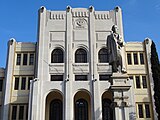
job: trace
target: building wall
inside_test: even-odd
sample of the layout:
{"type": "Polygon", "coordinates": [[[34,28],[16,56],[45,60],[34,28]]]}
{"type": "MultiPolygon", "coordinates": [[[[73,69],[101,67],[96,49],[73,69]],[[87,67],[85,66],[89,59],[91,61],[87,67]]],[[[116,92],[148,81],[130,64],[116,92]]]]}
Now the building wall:
{"type": "MultiPolygon", "coordinates": [[[[110,89],[113,84],[110,77],[107,81],[100,80],[99,75],[113,76],[112,67],[109,63],[100,63],[98,57],[99,51],[103,48],[107,48],[106,45],[107,36],[111,34],[111,29],[114,24],[118,25],[120,35],[124,41],[121,9],[117,6],[114,10],[106,11],[95,11],[92,6],[87,9],[83,8],[72,8],[68,6],[66,11],[52,11],[48,10],[44,7],[40,7],[39,14],[38,39],[37,43],[16,42],[13,38],[8,43],[8,50],[6,71],[5,72],[4,93],[2,105],[3,110],[2,115],[4,120],[9,120],[14,117],[18,120],[20,116],[25,120],[28,120],[28,115],[33,120],[49,120],[49,108],[53,99],[61,99],[63,106],[63,120],[71,120],[75,119],[75,104],[78,99],[83,98],[88,102],[89,110],[88,108],[89,120],[102,120],[102,99],[106,98],[115,102],[115,96],[121,96],[121,90],[115,93],[110,89]],[[52,52],[56,49],[61,49],[64,54],[64,63],[51,63],[51,58],[52,52]],[[75,63],[75,52],[81,48],[87,52],[87,63],[75,63]],[[63,75],[63,81],[51,81],[51,75],[63,75]],[[75,81],[75,75],[87,75],[87,79],[84,81],[75,81]],[[33,96],[31,101],[29,104],[29,91],[33,96]],[[29,81],[34,79],[30,85],[29,81]],[[29,107],[29,113],[27,112],[29,107]]],[[[125,55],[127,74],[118,74],[131,87],[122,94],[129,100],[125,101],[127,104],[124,109],[125,116],[122,116],[123,112],[119,106],[115,108],[115,119],[120,120],[124,117],[128,120],[133,119],[141,120],[144,119],[150,120],[155,119],[153,113],[152,94],[152,87],[150,87],[150,77],[148,67],[148,61],[147,63],[148,56],[145,42],[129,42],[125,44],[125,55]],[[146,105],[149,105],[150,113],[150,117],[146,119],[146,105]],[[143,114],[143,118],[139,118],[139,106],[142,107],[143,114]],[[128,63],[128,53],[130,56],[131,64],[128,63]],[[139,78],[139,84],[135,81],[139,78]],[[144,63],[141,61],[143,55],[144,63]],[[138,63],[134,63],[136,59],[138,63]],[[138,56],[135,59],[134,56],[138,56]],[[146,84],[143,82],[146,81],[146,84]]]]}

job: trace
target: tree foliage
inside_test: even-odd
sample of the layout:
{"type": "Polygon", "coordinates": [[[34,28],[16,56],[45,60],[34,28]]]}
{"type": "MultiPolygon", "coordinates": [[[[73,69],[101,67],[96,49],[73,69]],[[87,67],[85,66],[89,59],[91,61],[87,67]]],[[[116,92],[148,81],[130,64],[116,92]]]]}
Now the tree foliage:
{"type": "Polygon", "coordinates": [[[155,43],[152,41],[151,50],[151,63],[152,75],[154,83],[154,97],[155,101],[156,111],[158,114],[158,119],[160,120],[160,66],[158,56],[156,49],[155,43]]]}

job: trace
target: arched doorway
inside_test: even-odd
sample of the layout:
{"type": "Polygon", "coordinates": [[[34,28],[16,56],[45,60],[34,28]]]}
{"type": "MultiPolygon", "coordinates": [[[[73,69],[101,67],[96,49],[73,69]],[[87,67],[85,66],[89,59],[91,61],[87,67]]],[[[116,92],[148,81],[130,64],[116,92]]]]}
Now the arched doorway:
{"type": "Polygon", "coordinates": [[[74,97],[74,112],[75,120],[91,120],[91,103],[90,94],[89,96],[88,92],[84,91],[80,91],[76,93],[74,97]]]}
{"type": "Polygon", "coordinates": [[[107,91],[103,93],[102,98],[102,120],[113,120],[113,114],[112,99],[112,93],[107,91]]]}
{"type": "Polygon", "coordinates": [[[63,120],[63,98],[62,94],[58,91],[53,91],[49,93],[46,98],[46,114],[45,119],[48,120],[63,120]]]}

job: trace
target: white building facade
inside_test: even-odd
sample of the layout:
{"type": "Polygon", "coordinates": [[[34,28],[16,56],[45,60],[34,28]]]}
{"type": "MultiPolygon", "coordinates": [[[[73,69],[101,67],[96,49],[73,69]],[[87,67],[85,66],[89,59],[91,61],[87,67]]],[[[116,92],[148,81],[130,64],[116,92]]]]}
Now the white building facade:
{"type": "Polygon", "coordinates": [[[85,8],[71,8],[69,5],[65,11],[52,11],[48,10],[44,7],[41,7],[39,11],[39,20],[38,39],[37,43],[26,43],[18,42],[14,39],[11,39],[8,43],[8,56],[6,69],[2,71],[0,78],[3,78],[3,87],[1,101],[1,119],[4,120],[157,120],[154,103],[153,94],[153,82],[151,74],[150,59],[150,46],[152,41],[147,38],[142,42],[132,42],[124,43],[123,29],[121,8],[117,7],[113,10],[109,11],[95,11],[92,6],[87,9],[85,8]],[[123,44],[124,54],[121,54],[123,66],[125,66],[126,72],[122,72],[121,70],[113,71],[113,65],[109,63],[109,55],[107,45],[107,37],[113,33],[112,28],[113,24],[118,27],[118,33],[121,37],[123,44]]]}

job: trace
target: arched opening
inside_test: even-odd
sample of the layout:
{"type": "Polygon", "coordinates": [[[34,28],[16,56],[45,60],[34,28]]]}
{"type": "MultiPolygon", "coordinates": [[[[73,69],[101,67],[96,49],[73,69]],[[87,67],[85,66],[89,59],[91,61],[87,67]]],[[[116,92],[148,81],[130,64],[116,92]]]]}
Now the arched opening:
{"type": "Polygon", "coordinates": [[[75,63],[87,63],[87,54],[86,50],[85,50],[81,48],[80,48],[76,50],[75,55],[75,63]]]}
{"type": "Polygon", "coordinates": [[[74,97],[74,112],[75,120],[91,120],[91,102],[90,95],[85,91],[80,91],[76,93],[74,97]]]}
{"type": "Polygon", "coordinates": [[[108,50],[105,48],[103,48],[99,50],[98,55],[99,63],[108,63],[109,61],[108,50]]]}
{"type": "Polygon", "coordinates": [[[107,91],[103,93],[102,98],[102,120],[113,120],[113,114],[112,99],[112,93],[107,91]]]}
{"type": "Polygon", "coordinates": [[[62,94],[58,91],[54,91],[50,92],[47,96],[46,101],[46,108],[45,119],[48,120],[62,120],[63,118],[63,98],[62,94]]]}
{"type": "Polygon", "coordinates": [[[57,48],[58,49],[54,49],[51,54],[51,63],[63,63],[64,61],[63,51],[61,49],[57,48]]]}

